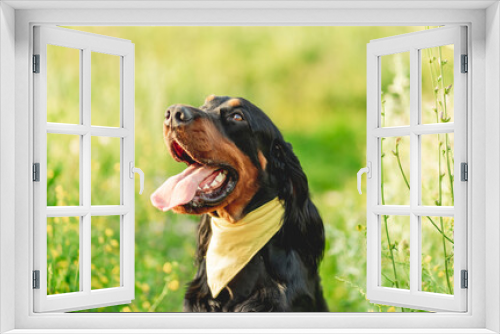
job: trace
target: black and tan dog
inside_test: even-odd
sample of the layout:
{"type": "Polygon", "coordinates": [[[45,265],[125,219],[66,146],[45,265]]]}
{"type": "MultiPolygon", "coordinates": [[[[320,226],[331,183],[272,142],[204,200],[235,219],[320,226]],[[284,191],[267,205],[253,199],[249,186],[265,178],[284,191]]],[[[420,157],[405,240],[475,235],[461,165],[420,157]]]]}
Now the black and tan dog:
{"type": "Polygon", "coordinates": [[[211,95],[200,108],[183,105],[173,105],[167,109],[163,126],[165,142],[173,158],[188,165],[185,171],[167,180],[152,196],[153,205],[165,211],[171,209],[177,213],[203,215],[198,229],[197,274],[189,285],[185,296],[184,310],[197,312],[214,311],[234,311],[245,312],[254,311],[315,312],[328,311],[322,292],[318,270],[318,266],[324,251],[324,229],[322,221],[315,206],[310,199],[307,179],[290,144],[285,142],[280,132],[264,112],[243,98],[218,97],[211,95]],[[214,221],[221,221],[230,229],[251,216],[265,222],[268,233],[253,233],[252,221],[244,224],[246,229],[234,238],[223,236],[233,234],[215,233],[214,221]],[[229,277],[216,288],[214,283],[209,283],[211,266],[218,267],[219,273],[229,277]],[[258,211],[270,207],[282,210],[274,214],[278,219],[273,223],[267,219],[274,209],[262,214],[258,211]],[[231,258],[240,256],[240,250],[249,254],[246,260],[237,259],[233,263],[231,258]],[[219,257],[212,255],[211,248],[216,248],[214,238],[220,247],[219,257]],[[254,235],[261,239],[261,245],[247,247],[246,243],[253,244],[254,235]],[[225,243],[232,244],[231,248],[225,248],[225,243]],[[225,269],[222,264],[229,258],[225,269]],[[243,268],[234,266],[237,261],[243,268]]]}

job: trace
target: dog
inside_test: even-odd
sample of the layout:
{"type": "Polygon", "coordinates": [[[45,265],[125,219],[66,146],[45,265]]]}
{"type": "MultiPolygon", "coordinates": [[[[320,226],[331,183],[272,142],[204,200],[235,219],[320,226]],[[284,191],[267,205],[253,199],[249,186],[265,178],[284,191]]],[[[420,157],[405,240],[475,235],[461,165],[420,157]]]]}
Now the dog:
{"type": "MultiPolygon", "coordinates": [[[[171,209],[176,213],[202,215],[198,230],[198,245],[196,259],[198,269],[194,278],[188,285],[184,301],[184,312],[322,312],[329,311],[323,295],[318,269],[325,247],[323,222],[310,197],[307,178],[290,144],[286,142],[278,129],[264,112],[246,99],[210,95],[200,108],[179,104],[171,105],[166,111],[163,126],[164,140],[170,154],[176,161],[185,163],[188,167],[184,172],[169,179],[152,195],[152,203],[164,212],[171,209]],[[207,256],[214,241],[214,220],[223,220],[229,228],[248,217],[270,203],[279,209],[277,222],[269,224],[274,230],[259,242],[263,243],[241,263],[243,268],[236,270],[230,265],[218,271],[223,275],[230,271],[234,272],[215,294],[210,283],[209,261],[212,256],[207,256]]],[[[249,229],[236,241],[231,238],[217,237],[217,244],[233,243],[235,247],[246,243],[252,234],[252,224],[246,224],[249,229]]],[[[238,256],[237,251],[231,252],[223,249],[221,256],[238,256]]],[[[221,261],[213,261],[217,267],[221,261]]]]}

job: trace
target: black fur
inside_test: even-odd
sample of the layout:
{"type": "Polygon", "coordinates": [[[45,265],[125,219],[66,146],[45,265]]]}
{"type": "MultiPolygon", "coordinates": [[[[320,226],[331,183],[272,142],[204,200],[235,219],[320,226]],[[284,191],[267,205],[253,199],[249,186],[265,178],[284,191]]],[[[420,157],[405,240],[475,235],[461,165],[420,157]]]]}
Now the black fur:
{"type": "Polygon", "coordinates": [[[194,279],[188,286],[184,302],[184,310],[190,312],[267,312],[271,311],[284,312],[318,312],[329,311],[323,297],[318,268],[324,249],[324,230],[322,220],[310,197],[307,179],[296,156],[275,125],[261,110],[242,98],[242,107],[238,109],[244,114],[245,124],[238,124],[236,129],[223,120],[223,106],[228,97],[218,97],[200,108],[214,121],[222,133],[229,138],[248,156],[259,170],[259,190],[244,210],[246,214],[277,196],[285,203],[284,224],[280,230],[238,274],[216,298],[212,298],[207,282],[205,261],[205,257],[211,235],[210,220],[208,215],[203,215],[198,230],[197,273],[194,279]],[[260,166],[258,156],[260,150],[268,162],[264,171],[260,166]]]}

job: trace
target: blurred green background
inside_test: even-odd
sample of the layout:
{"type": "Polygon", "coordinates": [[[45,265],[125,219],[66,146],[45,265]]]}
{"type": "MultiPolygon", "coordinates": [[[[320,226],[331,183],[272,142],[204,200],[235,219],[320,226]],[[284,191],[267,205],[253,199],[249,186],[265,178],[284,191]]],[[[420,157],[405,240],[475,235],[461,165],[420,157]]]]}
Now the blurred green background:
{"type": "MultiPolygon", "coordinates": [[[[70,27],[73,29],[131,40],[135,45],[135,101],[136,165],[145,172],[145,192],[140,196],[136,180],[136,255],[135,262],[136,296],[131,304],[89,310],[100,312],[181,312],[185,287],[195,274],[194,256],[196,245],[197,217],[160,212],[151,205],[149,195],[170,176],[179,173],[186,165],[174,162],[163,143],[162,124],[165,110],[170,104],[181,103],[200,106],[209,94],[245,97],[265,111],[292,145],[308,177],[313,199],[323,217],[326,233],[325,256],[320,269],[325,297],[332,312],[378,312],[410,311],[388,306],[371,304],[366,298],[366,220],[365,195],[358,195],[356,188],[356,172],[365,165],[366,129],[366,46],[370,40],[426,29],[424,27],[310,27],[70,27]]],[[[49,293],[61,293],[78,290],[78,221],[73,218],[48,220],[48,239],[49,293]]],[[[73,50],[52,46],[49,50],[48,67],[54,67],[55,74],[48,77],[48,121],[78,123],[79,64],[73,50]]],[[[48,135],[48,205],[78,205],[78,142],[62,135],[48,135]]],[[[116,217],[92,217],[92,289],[115,286],[119,280],[119,228],[116,217]]],[[[92,54],[92,124],[116,126],[118,117],[116,109],[119,63],[113,56],[92,54]]],[[[92,138],[92,204],[115,204],[119,187],[119,151],[114,139],[92,138]]],[[[406,64],[400,60],[401,66],[383,66],[383,96],[395,111],[391,118],[405,120],[404,108],[396,107],[405,101],[403,95],[409,92],[404,80],[406,64]]],[[[391,260],[391,250],[403,277],[408,270],[409,238],[395,219],[391,243],[383,240],[383,265],[391,260]]],[[[429,256],[443,248],[438,232],[433,240],[430,236],[425,259],[432,291],[441,291],[445,284],[443,260],[429,256]]],[[[392,187],[394,192],[404,191],[404,183],[393,156],[386,173],[399,181],[392,187]]],[[[430,78],[429,112],[433,117],[434,82],[430,78]]],[[[390,265],[384,285],[395,286],[390,265]]],[[[387,147],[388,153],[396,148],[394,143],[387,147]]],[[[401,145],[401,157],[408,153],[401,145]]]]}

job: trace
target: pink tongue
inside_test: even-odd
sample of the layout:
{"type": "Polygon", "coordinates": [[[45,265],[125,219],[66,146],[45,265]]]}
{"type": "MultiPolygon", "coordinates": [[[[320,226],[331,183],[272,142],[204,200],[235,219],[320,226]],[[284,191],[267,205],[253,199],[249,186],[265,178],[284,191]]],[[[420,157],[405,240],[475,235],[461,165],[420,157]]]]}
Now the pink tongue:
{"type": "Polygon", "coordinates": [[[216,170],[208,167],[191,165],[181,173],[171,177],[164,182],[151,196],[151,200],[154,206],[165,212],[176,206],[188,203],[192,200],[200,183],[216,170]]]}

